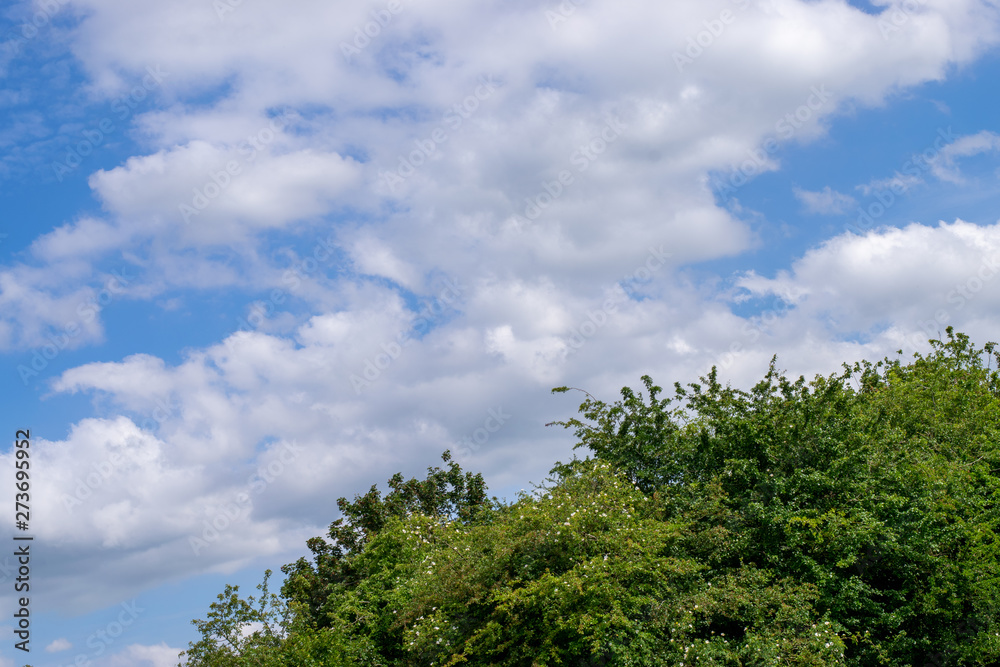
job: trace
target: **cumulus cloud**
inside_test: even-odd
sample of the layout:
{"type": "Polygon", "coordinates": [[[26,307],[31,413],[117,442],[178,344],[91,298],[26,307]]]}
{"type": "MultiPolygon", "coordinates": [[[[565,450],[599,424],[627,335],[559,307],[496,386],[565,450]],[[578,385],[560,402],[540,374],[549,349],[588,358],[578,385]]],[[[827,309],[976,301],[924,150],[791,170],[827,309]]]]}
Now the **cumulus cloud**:
{"type": "MultiPolygon", "coordinates": [[[[576,412],[576,401],[548,395],[552,386],[572,383],[608,400],[647,371],[661,382],[690,380],[716,363],[735,384],[758,378],[775,348],[795,372],[827,371],[845,359],[878,356],[923,333],[941,310],[972,333],[990,331],[994,303],[979,268],[999,251],[997,227],[959,222],[829,239],[774,276],[742,275],[736,285],[754,299],[778,298],[780,311],[742,317],[733,313],[724,290],[684,267],[747,252],[760,243],[749,223],[717,204],[708,175],[746,170],[744,178],[780,167],[777,146],[817,139],[844,104],[879,104],[900,88],[939,79],[950,65],[969,62],[996,40],[997,8],[987,2],[929,0],[886,38],[877,17],[839,1],[632,3],[592,0],[553,24],[538,4],[500,1],[465,7],[441,0],[409,4],[356,54],[343,52],[370,19],[371,5],[340,2],[244,3],[220,16],[210,3],[191,0],[149,6],[115,0],[73,0],[82,18],[68,38],[97,95],[114,99],[151,65],[166,72],[155,107],[131,117],[146,151],[89,177],[103,212],[63,224],[35,241],[28,264],[0,271],[0,346],[35,345],[99,290],[105,274],[95,268],[119,251],[144,268],[127,297],[150,300],[168,289],[287,287],[286,272],[261,251],[273,233],[304,239],[310,250],[286,248],[295,267],[321,250],[345,262],[336,279],[317,269],[292,275],[309,312],[281,320],[270,315],[251,330],[187,350],[174,362],[148,353],[77,365],[51,384],[54,393],[94,396],[96,416],[79,419],[64,436],[37,442],[39,534],[47,543],[47,580],[69,610],[93,609],[177,577],[237,569],[258,556],[280,557],[323,530],[340,495],[350,496],[398,470],[419,476],[444,448],[458,449],[495,410],[510,418],[465,460],[496,488],[543,479],[554,459],[571,456],[571,441],[541,425],[576,412]],[[671,65],[724,9],[735,18],[683,69],[671,65]],[[243,262],[227,267],[208,260],[221,247],[241,255],[243,262]],[[458,287],[441,298],[445,279],[458,287]]],[[[833,214],[852,204],[850,196],[827,189],[797,194],[810,211],[833,214]]],[[[118,656],[123,664],[157,664],[173,648],[133,646],[118,656]]],[[[940,165],[995,147],[993,138],[978,135],[942,154],[940,165]]],[[[100,340],[101,320],[81,326],[80,342],[100,340]]]]}
{"type": "Polygon", "coordinates": [[[91,269],[79,264],[65,264],[60,267],[42,268],[21,265],[0,271],[0,345],[5,350],[50,346],[54,352],[45,351],[46,358],[51,358],[67,347],[72,348],[99,340],[104,332],[97,314],[117,297],[123,296],[125,285],[115,277],[107,277],[103,288],[81,287],[74,283],[82,274],[91,277],[91,269]]]}
{"type": "Polygon", "coordinates": [[[491,484],[502,485],[515,478],[510,445],[533,454],[517,463],[516,476],[541,480],[552,460],[568,455],[568,441],[540,425],[574,411],[576,405],[545,397],[552,386],[570,383],[609,399],[645,371],[664,382],[692,379],[716,363],[734,382],[755,378],[776,348],[789,368],[806,373],[828,370],[842,359],[887,354],[901,345],[916,347],[951,322],[984,334],[997,322],[980,314],[999,311],[988,287],[1000,265],[1000,225],[981,227],[960,221],[933,227],[916,224],[863,237],[843,235],[818,246],[773,279],[748,273],[738,284],[756,298],[774,294],[788,303],[780,312],[738,318],[722,301],[707,306],[700,291],[678,279],[640,271],[585,298],[571,299],[551,282],[492,282],[470,287],[464,316],[413,338],[413,317],[389,288],[369,289],[361,300],[370,305],[314,317],[291,339],[259,332],[238,334],[173,366],[146,354],[116,362],[88,364],[65,372],[54,385],[55,391],[96,393],[129,416],[80,421],[64,441],[38,443],[40,516],[50,517],[37,528],[61,570],[49,573],[66,604],[82,606],[126,597],[156,579],[237,567],[253,555],[280,556],[330,520],[329,507],[316,505],[317,494],[350,494],[402,467],[415,475],[445,447],[459,451],[493,411],[508,416],[502,429],[464,457],[463,463],[486,471],[491,484]],[[864,342],[845,343],[843,337],[860,332],[864,342]],[[655,289],[657,298],[639,298],[640,290],[655,289]]]}
{"type": "Polygon", "coordinates": [[[178,663],[178,655],[182,649],[170,647],[165,643],[154,645],[147,645],[133,644],[118,653],[111,656],[108,661],[109,667],[175,667],[178,663]]]}
{"type": "Polygon", "coordinates": [[[81,259],[102,254],[125,243],[128,239],[123,236],[120,229],[103,220],[90,217],[85,217],[75,222],[63,225],[50,232],[39,237],[32,243],[31,249],[34,255],[44,262],[52,264],[65,260],[81,259]]]}
{"type": "Polygon", "coordinates": [[[757,297],[775,295],[792,308],[787,317],[788,326],[804,325],[809,321],[822,322],[832,335],[845,335],[861,332],[900,340],[909,335],[907,346],[913,347],[912,342],[936,335],[948,325],[965,322],[986,336],[979,313],[990,312],[1000,304],[995,290],[988,289],[1000,269],[1000,223],[984,227],[958,220],[932,227],[914,223],[902,229],[888,229],[862,236],[847,234],[836,237],[809,251],[787,271],[781,271],[773,278],[765,278],[752,272],[739,279],[738,284],[757,297]],[[882,331],[890,326],[893,333],[882,331]]]}
{"type": "Polygon", "coordinates": [[[185,146],[130,160],[124,165],[109,171],[100,171],[91,176],[91,185],[107,207],[121,218],[144,221],[148,224],[180,230],[194,242],[238,241],[240,234],[247,230],[280,226],[324,213],[343,191],[357,182],[357,175],[351,159],[306,149],[284,154],[265,153],[266,148],[243,147],[243,151],[226,151],[202,141],[196,141],[185,146]]]}
{"type": "MultiPolygon", "coordinates": [[[[85,17],[75,34],[74,51],[92,74],[96,91],[116,96],[153,64],[167,73],[160,87],[168,107],[137,114],[135,121],[161,148],[93,176],[91,186],[130,234],[136,227],[186,243],[240,243],[258,230],[353,207],[379,212],[384,194],[399,201],[396,214],[382,215],[382,238],[393,237],[396,248],[381,247],[368,262],[389,251],[415,275],[437,269],[458,272],[470,249],[492,243],[494,260],[518,266],[554,259],[544,251],[556,248],[561,262],[590,261],[598,249],[609,259],[652,242],[648,218],[689,220],[714,207],[710,193],[696,185],[705,170],[739,165],[764,137],[782,127],[781,140],[806,140],[822,133],[824,119],[846,98],[877,102],[894,87],[939,77],[943,64],[967,60],[995,37],[991,17],[972,2],[933,5],[913,16],[891,41],[883,38],[876,18],[844,3],[782,1],[764,9],[751,3],[668,4],[625,8],[618,3],[593,2],[554,23],[542,8],[504,2],[463,10],[437,3],[407,6],[354,56],[344,52],[371,18],[365,7],[302,1],[281,8],[245,5],[221,15],[195,3],[170,11],[78,0],[85,17]],[[736,17],[695,61],[680,72],[661,68],[724,9],[736,17]],[[248,150],[278,111],[309,106],[319,111],[295,117],[253,165],[242,164],[238,146],[248,150]],[[230,159],[244,168],[198,215],[199,225],[179,225],[180,206],[208,199],[230,159]],[[578,149],[594,142],[609,117],[617,117],[627,129],[600,155],[578,149]],[[803,121],[795,116],[816,86],[826,86],[835,98],[803,121]],[[194,108],[183,101],[234,80],[237,88],[213,105],[194,108]],[[561,192],[524,234],[524,215],[558,187],[561,192]],[[396,192],[385,192],[385,175],[401,169],[408,175],[396,192]],[[750,93],[766,103],[753,108],[734,103],[750,93]],[[420,40],[429,40],[437,58],[420,57],[420,40]],[[163,39],[163,25],[177,29],[176,39],[163,39]],[[561,187],[557,177],[567,170],[575,180],[561,187]],[[607,234],[607,220],[616,220],[616,234],[607,234]],[[484,77],[497,84],[485,94],[484,77]],[[325,24],[338,26],[334,39],[325,24]]],[[[715,221],[666,230],[680,255],[695,260],[748,248],[750,237],[739,223],[717,213],[715,221]],[[732,248],[712,247],[720,237],[733,239],[732,248]]],[[[345,230],[347,248],[368,243],[345,230]]]]}
{"type": "MultiPolygon", "coordinates": [[[[580,298],[614,279],[619,267],[647,246],[667,243],[679,264],[740,253],[755,244],[748,226],[717,207],[705,174],[752,163],[751,175],[779,167],[764,141],[807,141],[820,135],[842,102],[878,103],[898,87],[940,78],[944,66],[968,61],[996,39],[996,14],[981,2],[931,3],[899,19],[895,5],[876,17],[842,2],[805,3],[789,0],[763,6],[719,0],[698,5],[591,2],[554,22],[542,7],[506,2],[463,9],[439,2],[406,6],[363,45],[347,49],[371,20],[369,6],[301,0],[279,7],[243,4],[224,13],[192,0],[167,9],[93,0],[73,0],[82,19],[69,35],[72,50],[90,76],[92,94],[112,100],[128,94],[153,70],[158,73],[153,102],[126,117],[151,151],[91,175],[90,186],[107,211],[107,219],[81,218],[37,239],[32,251],[41,263],[91,263],[123,249],[145,268],[135,293],[150,299],[170,288],[208,289],[248,282],[265,289],[280,284],[282,271],[256,250],[266,233],[332,224],[338,247],[351,256],[357,269],[420,292],[433,274],[545,277],[580,298]],[[723,10],[733,13],[724,30],[683,67],[667,68],[723,10]],[[223,266],[209,258],[223,247],[244,261],[223,266]],[[900,25],[887,37],[879,25],[888,17],[900,25]]],[[[45,328],[58,327],[84,294],[58,298],[55,284],[22,300],[0,329],[0,346],[41,344],[45,328]]],[[[801,195],[806,206],[842,211],[848,196],[826,191],[801,195]]],[[[952,159],[975,149],[971,143],[953,148],[936,169],[947,176],[952,159]]],[[[99,320],[77,341],[99,341],[99,320]]]]}

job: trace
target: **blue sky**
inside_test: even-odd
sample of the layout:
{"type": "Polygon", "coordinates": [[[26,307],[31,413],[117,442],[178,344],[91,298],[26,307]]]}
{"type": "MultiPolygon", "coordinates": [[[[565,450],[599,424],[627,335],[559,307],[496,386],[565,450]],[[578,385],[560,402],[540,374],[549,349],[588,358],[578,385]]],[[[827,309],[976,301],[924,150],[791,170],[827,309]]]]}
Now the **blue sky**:
{"type": "MultiPolygon", "coordinates": [[[[251,592],[264,573],[306,554],[305,543],[338,517],[335,503],[399,472],[417,476],[472,437],[481,443],[457,455],[463,468],[483,472],[493,493],[508,497],[543,480],[554,461],[572,457],[572,435],[543,425],[575,414],[579,396],[549,394],[554,386],[575,385],[609,401],[647,372],[663,386],[695,380],[714,364],[733,385],[747,386],[762,376],[773,353],[791,374],[833,373],[843,361],[928,350],[927,337],[950,324],[984,344],[1000,324],[1000,120],[1000,7],[988,0],[627,2],[622,0],[486,1],[468,7],[438,0],[351,3],[298,0],[287,3],[181,0],[155,6],[118,0],[53,0],[5,3],[0,14],[0,350],[3,429],[31,428],[33,439],[33,666],[171,667],[226,582],[251,592]],[[487,433],[491,413],[504,415],[500,428],[487,433]]],[[[0,667],[25,664],[1,622],[0,667]]],[[[13,608],[12,586],[0,558],[0,605],[13,608]]],[[[10,446],[0,450],[0,468],[13,470],[10,446]]],[[[14,503],[9,475],[1,496],[14,503]]]]}

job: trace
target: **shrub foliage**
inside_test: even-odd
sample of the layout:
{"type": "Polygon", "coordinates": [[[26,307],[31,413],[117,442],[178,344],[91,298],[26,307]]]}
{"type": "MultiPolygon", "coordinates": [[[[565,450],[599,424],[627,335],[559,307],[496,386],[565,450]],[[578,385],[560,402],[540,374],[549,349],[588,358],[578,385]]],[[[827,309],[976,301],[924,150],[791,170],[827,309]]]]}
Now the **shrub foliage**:
{"type": "Polygon", "coordinates": [[[590,456],[555,465],[547,482],[507,504],[487,497],[482,475],[463,472],[445,451],[446,470],[431,467],[424,481],[393,476],[384,499],[375,486],[352,502],[338,500],[341,513],[325,537],[308,541],[312,557],[285,566],[281,596],[268,593],[266,575],[260,599],[242,600],[230,586],[196,626],[202,637],[185,653],[190,667],[242,665],[488,666],[847,665],[853,666],[1000,665],[1000,517],[996,493],[1000,484],[1000,359],[991,343],[980,349],[949,328],[947,341],[933,341],[930,355],[843,366],[841,373],[791,381],[772,364],[763,379],[748,392],[721,385],[715,369],[699,383],[676,385],[670,399],[645,375],[643,393],[624,388],[613,405],[587,395],[577,418],[555,423],[572,430],[590,456]]]}

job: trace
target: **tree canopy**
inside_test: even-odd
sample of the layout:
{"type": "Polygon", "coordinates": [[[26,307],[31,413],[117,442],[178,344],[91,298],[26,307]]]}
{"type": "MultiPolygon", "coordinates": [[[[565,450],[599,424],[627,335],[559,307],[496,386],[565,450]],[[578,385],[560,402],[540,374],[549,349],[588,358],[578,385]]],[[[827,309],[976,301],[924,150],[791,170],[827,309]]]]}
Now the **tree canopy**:
{"type": "Polygon", "coordinates": [[[449,469],[429,468],[426,480],[392,478],[384,499],[375,486],[365,495],[337,501],[342,514],[325,536],[308,542],[313,557],[285,566],[281,596],[268,593],[266,574],[260,599],[241,600],[236,587],[228,587],[197,627],[202,637],[187,652],[188,666],[419,665],[517,666],[790,665],[1000,665],[1000,520],[995,493],[1000,483],[1000,361],[993,342],[979,348],[950,329],[927,355],[848,364],[832,375],[790,380],[772,362],[765,377],[748,391],[721,385],[715,369],[698,383],[676,384],[670,398],[646,375],[642,391],[622,388],[620,401],[608,404],[587,394],[577,418],[554,423],[573,430],[589,457],[556,464],[546,482],[509,503],[488,498],[482,476],[464,472],[444,453],[449,469]]]}

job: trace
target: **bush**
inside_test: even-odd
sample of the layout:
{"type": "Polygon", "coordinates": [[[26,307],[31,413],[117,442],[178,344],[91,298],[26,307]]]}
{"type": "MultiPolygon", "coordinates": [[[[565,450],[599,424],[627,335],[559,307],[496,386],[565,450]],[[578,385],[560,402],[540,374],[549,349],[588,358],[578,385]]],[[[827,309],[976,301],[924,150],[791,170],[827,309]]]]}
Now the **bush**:
{"type": "Polygon", "coordinates": [[[424,481],[394,476],[384,500],[374,485],[367,495],[337,501],[345,517],[334,522],[326,538],[308,542],[314,558],[283,567],[288,577],[270,612],[241,601],[228,587],[189,653],[189,665],[481,665],[512,666],[779,665],[1000,665],[1000,544],[995,493],[1000,483],[1000,384],[994,343],[979,350],[949,328],[947,341],[932,341],[933,352],[904,365],[900,359],[845,365],[841,373],[791,381],[772,364],[763,380],[747,392],[719,384],[715,368],[701,383],[676,384],[669,400],[648,376],[642,378],[647,396],[625,387],[621,400],[609,405],[587,394],[579,418],[555,423],[571,429],[594,457],[556,464],[547,483],[507,505],[488,499],[481,475],[464,474],[445,451],[449,469],[430,468],[424,481]],[[233,629],[268,616],[278,623],[234,644],[233,629]]]}

